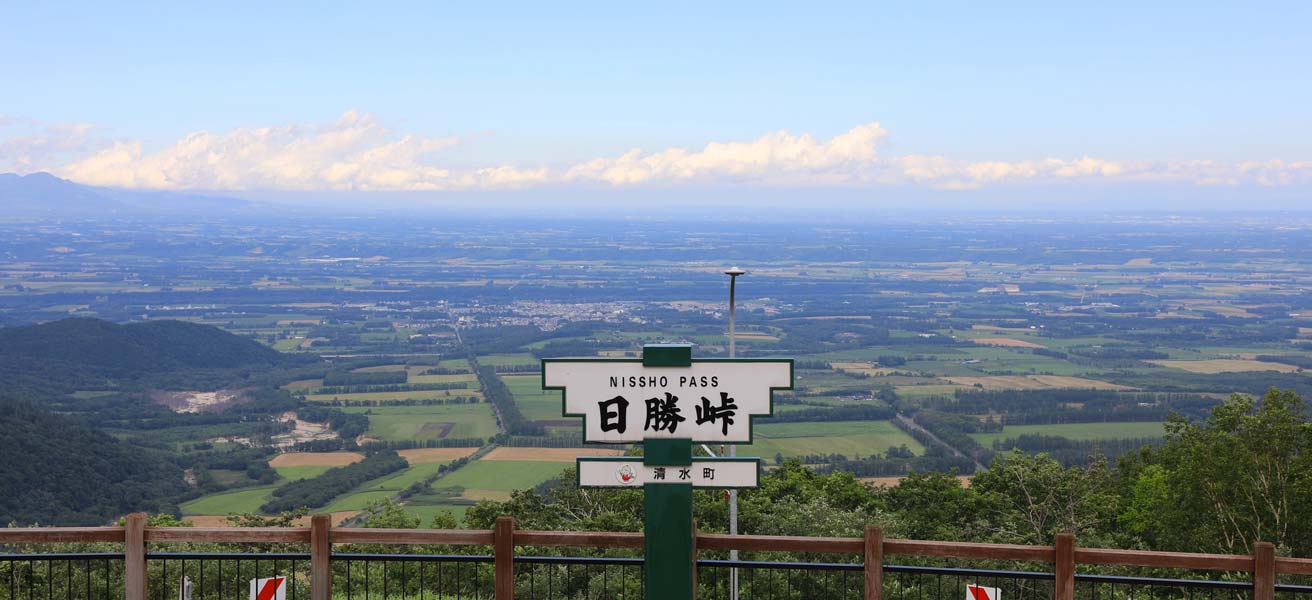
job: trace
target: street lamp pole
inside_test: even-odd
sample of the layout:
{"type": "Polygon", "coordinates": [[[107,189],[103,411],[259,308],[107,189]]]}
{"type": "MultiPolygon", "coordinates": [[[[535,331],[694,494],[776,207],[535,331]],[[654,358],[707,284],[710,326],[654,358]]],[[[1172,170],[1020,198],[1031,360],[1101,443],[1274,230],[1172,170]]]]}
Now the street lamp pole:
{"type": "MultiPolygon", "coordinates": [[[[730,277],[729,298],[729,358],[736,358],[735,298],[736,278],[746,273],[742,268],[733,267],[723,272],[730,277]]],[[[729,494],[729,535],[738,535],[738,489],[730,489],[729,494]]],[[[730,568],[730,600],[739,600],[738,569],[730,568]]],[[[734,549],[730,551],[730,561],[738,561],[738,550],[734,549]]],[[[736,445],[729,445],[728,454],[732,457],[737,455],[736,445]]]]}

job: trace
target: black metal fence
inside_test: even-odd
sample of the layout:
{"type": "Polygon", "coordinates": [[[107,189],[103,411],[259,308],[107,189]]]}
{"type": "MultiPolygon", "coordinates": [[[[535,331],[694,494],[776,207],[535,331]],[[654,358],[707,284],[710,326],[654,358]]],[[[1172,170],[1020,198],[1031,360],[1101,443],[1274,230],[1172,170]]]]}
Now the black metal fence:
{"type": "MultiPolygon", "coordinates": [[[[386,554],[334,553],[332,564],[334,599],[349,600],[474,600],[494,598],[494,558],[479,554],[386,554]]],[[[148,600],[242,600],[248,597],[252,578],[287,576],[286,600],[310,600],[310,555],[306,553],[217,553],[156,552],[148,554],[148,600]]],[[[855,563],[798,562],[704,559],[697,562],[699,599],[730,600],[731,570],[739,571],[739,597],[743,600],[852,600],[863,598],[863,565],[855,563]]],[[[112,553],[64,553],[60,554],[0,554],[0,600],[121,600],[124,595],[122,554],[112,553]]],[[[528,600],[619,600],[644,598],[644,574],[642,558],[610,557],[515,556],[515,597],[528,600]]],[[[1054,573],[1048,572],[930,566],[884,565],[884,598],[892,600],[968,600],[968,584],[1000,589],[1002,600],[1048,600],[1054,596],[1054,573]]],[[[1087,573],[1075,575],[1075,597],[1080,600],[1246,600],[1253,597],[1252,584],[1247,573],[1212,572],[1192,578],[1146,577],[1087,573]]],[[[1276,598],[1312,599],[1312,587],[1299,580],[1276,584],[1276,598]]]]}

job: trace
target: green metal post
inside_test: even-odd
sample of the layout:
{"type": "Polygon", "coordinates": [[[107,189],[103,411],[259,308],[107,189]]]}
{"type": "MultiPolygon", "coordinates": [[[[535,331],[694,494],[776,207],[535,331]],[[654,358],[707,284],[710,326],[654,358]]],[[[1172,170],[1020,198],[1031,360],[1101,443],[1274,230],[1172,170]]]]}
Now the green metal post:
{"type": "MultiPolygon", "coordinates": [[[[644,443],[644,465],[670,467],[670,482],[644,485],[645,535],[645,597],[650,600],[693,600],[694,594],[692,483],[677,483],[679,467],[691,467],[692,443],[691,439],[646,439],[644,443]]],[[[692,365],[691,345],[646,345],[643,350],[643,361],[646,366],[661,367],[686,367],[692,365]]]]}
{"type": "MultiPolygon", "coordinates": [[[[644,486],[645,525],[645,597],[650,599],[671,600],[693,600],[693,548],[692,483],[655,483],[644,486]]],[[[677,479],[678,468],[691,465],[692,440],[662,439],[644,441],[645,449],[644,464],[670,467],[670,479],[677,479]]]]}

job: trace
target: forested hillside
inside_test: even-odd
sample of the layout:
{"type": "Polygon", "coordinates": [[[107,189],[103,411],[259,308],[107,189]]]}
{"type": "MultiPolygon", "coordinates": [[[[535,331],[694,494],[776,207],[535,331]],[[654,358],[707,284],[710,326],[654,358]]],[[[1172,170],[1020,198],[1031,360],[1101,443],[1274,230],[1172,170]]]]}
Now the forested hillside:
{"type": "Polygon", "coordinates": [[[4,481],[4,493],[0,495],[0,523],[80,525],[106,524],[121,515],[134,510],[174,510],[162,500],[186,492],[182,469],[173,463],[165,453],[129,444],[28,403],[0,397],[0,481],[4,481]]]}
{"type": "Polygon", "coordinates": [[[164,320],[120,325],[97,319],[73,318],[36,325],[0,329],[0,472],[0,523],[101,524],[133,510],[177,511],[177,503],[202,494],[270,481],[277,475],[267,466],[271,438],[291,428],[280,416],[299,403],[276,386],[304,366],[321,376],[313,358],[290,357],[255,341],[211,326],[164,320]],[[182,412],[166,405],[170,389],[186,397],[199,391],[227,390],[228,403],[182,412]],[[254,445],[213,443],[226,438],[257,440],[254,445]],[[187,468],[195,475],[190,486],[183,478],[187,468]]]}
{"type": "Polygon", "coordinates": [[[16,395],[37,399],[52,394],[68,393],[80,389],[118,389],[127,384],[142,382],[163,387],[180,372],[189,372],[178,382],[188,387],[205,387],[243,376],[231,371],[239,369],[252,370],[297,363],[298,361],[252,340],[231,334],[212,326],[166,320],[121,325],[91,318],[70,318],[36,325],[0,329],[0,380],[16,395]]]}
{"type": "Polygon", "coordinates": [[[32,361],[70,363],[108,377],[127,377],[174,368],[228,368],[246,366],[268,366],[280,363],[283,359],[281,354],[255,341],[232,335],[212,326],[166,320],[121,325],[91,318],[71,318],[37,325],[0,329],[0,361],[32,361]]]}

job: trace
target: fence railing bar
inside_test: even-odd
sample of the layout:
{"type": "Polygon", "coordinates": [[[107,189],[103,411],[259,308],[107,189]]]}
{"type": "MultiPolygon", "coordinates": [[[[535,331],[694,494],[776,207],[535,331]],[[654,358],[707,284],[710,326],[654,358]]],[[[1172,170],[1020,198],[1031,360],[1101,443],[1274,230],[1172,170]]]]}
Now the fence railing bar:
{"type": "MultiPolygon", "coordinates": [[[[186,574],[185,560],[215,560],[218,564],[221,597],[223,561],[234,562],[240,580],[243,561],[252,562],[256,578],[262,565],[278,571],[278,561],[286,561],[294,571],[296,561],[309,561],[310,600],[330,600],[334,561],[361,561],[368,593],[369,562],[401,562],[399,588],[404,596],[410,592],[405,562],[437,563],[440,589],[443,563],[450,563],[458,571],[470,571],[502,600],[513,597],[515,565],[563,565],[566,579],[577,578],[571,567],[580,567],[585,580],[593,575],[593,567],[601,569],[600,579],[609,589],[610,573],[605,566],[644,568],[641,558],[515,556],[516,547],[588,547],[597,549],[642,547],[643,535],[631,532],[568,532],[515,530],[509,518],[499,520],[497,530],[334,529],[329,515],[315,515],[310,528],[222,528],[146,527],[146,514],[134,513],[123,527],[0,528],[0,560],[25,565],[27,588],[43,576],[35,568],[44,564],[47,597],[52,593],[60,561],[103,561],[107,600],[111,578],[123,589],[123,600],[145,600],[152,594],[167,600],[174,587],[168,580],[152,588],[146,578],[148,560],[165,561],[155,572],[168,578],[171,560],[184,561],[181,570],[186,574]],[[261,543],[310,544],[311,552],[277,552],[258,555],[238,552],[146,552],[150,542],[261,543]],[[491,554],[333,553],[333,544],[487,546],[491,554]],[[16,554],[5,543],[122,542],[123,552],[16,554]],[[110,563],[122,559],[121,578],[111,577],[110,563]],[[475,564],[494,564],[492,571],[475,564]]],[[[695,548],[710,551],[735,550],[848,555],[860,562],[783,562],[704,559],[694,561],[698,568],[764,570],[784,570],[783,583],[791,590],[830,585],[840,571],[845,582],[852,572],[865,570],[865,578],[856,578],[866,600],[882,600],[883,584],[873,591],[867,582],[880,581],[884,572],[909,575],[918,583],[931,576],[1054,581],[1053,600],[1075,600],[1074,581],[1093,586],[1094,597],[1101,585],[1123,587],[1170,587],[1184,590],[1207,588],[1257,600],[1273,600],[1275,593],[1312,593],[1312,585],[1277,584],[1278,574],[1312,575],[1312,559],[1275,557],[1273,544],[1256,542],[1251,555],[1160,552],[1076,547],[1073,536],[1063,534],[1050,546],[888,539],[872,524],[861,538],[696,534],[695,548]],[[1074,574],[1078,565],[1107,565],[1149,568],[1225,571],[1249,574],[1248,582],[1074,574]],[[909,556],[979,560],[1005,560],[1053,565],[1053,571],[1013,571],[885,564],[878,557],[909,556]]],[[[898,596],[926,592],[919,584],[907,589],[905,578],[893,582],[898,596]]],[[[457,596],[478,592],[465,581],[453,589],[457,596]]],[[[72,565],[62,565],[66,587],[72,588],[72,565]]],[[[1047,593],[1021,584],[1020,599],[1028,592],[1047,593]]],[[[200,591],[205,596],[204,569],[199,567],[200,591]]],[[[391,583],[389,568],[383,564],[384,585],[391,583]]],[[[40,590],[28,589],[27,600],[40,590]]],[[[21,570],[10,567],[10,578],[21,570]]],[[[350,586],[349,562],[346,584],[350,586]]]]}
{"type": "Polygon", "coordinates": [[[1031,571],[996,570],[949,567],[922,566],[894,565],[884,564],[883,571],[893,573],[910,573],[936,575],[971,576],[981,577],[986,576],[998,576],[1016,579],[1045,580],[1052,580],[1055,576],[1053,572],[1031,571]]]}
{"type": "MultiPolygon", "coordinates": [[[[230,552],[183,552],[155,551],[145,554],[148,559],[153,558],[165,560],[203,560],[207,559],[218,560],[236,560],[249,559],[256,555],[262,559],[275,560],[308,560],[312,557],[310,553],[264,552],[254,555],[250,553],[230,552]]],[[[112,554],[108,555],[122,558],[122,554],[112,554]]]]}
{"type": "MultiPolygon", "coordinates": [[[[1087,574],[1075,574],[1076,583],[1103,583],[1119,585],[1142,585],[1166,587],[1187,587],[1240,590],[1251,590],[1252,586],[1251,582],[1245,581],[1230,581],[1191,579],[1181,579],[1123,576],[1087,574]]],[[[1307,589],[1312,590],[1312,586],[1307,589]]]]}
{"type": "Polygon", "coordinates": [[[367,562],[407,561],[414,562],[442,562],[489,563],[494,562],[494,555],[489,554],[483,555],[424,554],[388,554],[366,553],[339,553],[335,552],[332,556],[334,561],[343,560],[367,562]]]}

